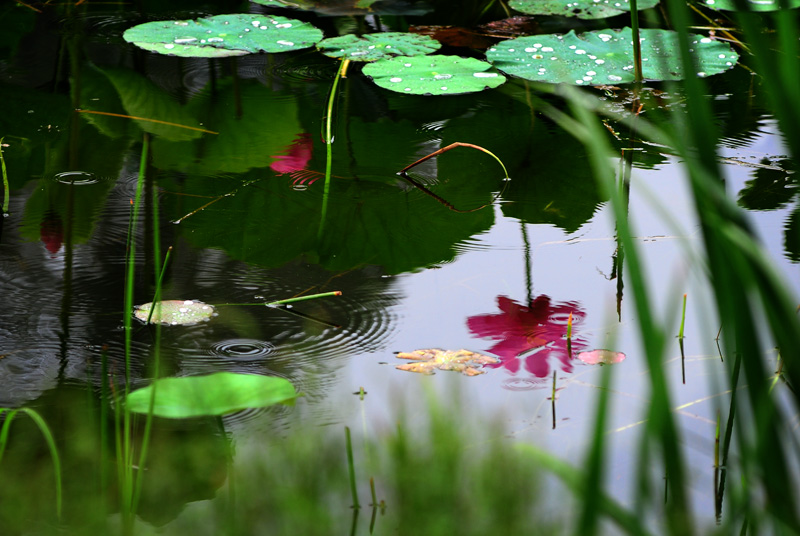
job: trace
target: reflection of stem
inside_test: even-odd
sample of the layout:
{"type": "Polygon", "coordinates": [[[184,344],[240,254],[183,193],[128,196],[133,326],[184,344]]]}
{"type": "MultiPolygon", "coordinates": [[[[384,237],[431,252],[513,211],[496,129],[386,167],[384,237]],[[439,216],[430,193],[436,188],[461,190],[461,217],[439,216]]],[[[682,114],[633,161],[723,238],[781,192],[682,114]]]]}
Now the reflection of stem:
{"type": "Polygon", "coordinates": [[[530,244],[527,233],[527,229],[525,223],[521,221],[520,223],[524,247],[525,261],[525,274],[526,284],[527,302],[529,305],[532,301],[532,268],[530,244]]]}
{"type": "Polygon", "coordinates": [[[4,138],[0,138],[0,166],[2,170],[2,174],[4,190],[3,206],[2,208],[3,214],[7,214],[9,207],[10,189],[7,174],[7,170],[4,158],[2,149],[5,145],[3,143],[4,138]]]}
{"type": "MultiPolygon", "coordinates": [[[[642,64],[641,45],[639,37],[639,30],[638,9],[637,0],[630,0],[631,26],[633,46],[634,64],[634,73],[635,81],[637,86],[643,81],[642,64]]],[[[636,90],[638,95],[638,86],[636,90]]]]}
{"type": "Polygon", "coordinates": [[[553,372],[553,381],[551,397],[552,411],[552,429],[556,429],[556,407],[555,403],[556,399],[556,369],[553,372]]]}

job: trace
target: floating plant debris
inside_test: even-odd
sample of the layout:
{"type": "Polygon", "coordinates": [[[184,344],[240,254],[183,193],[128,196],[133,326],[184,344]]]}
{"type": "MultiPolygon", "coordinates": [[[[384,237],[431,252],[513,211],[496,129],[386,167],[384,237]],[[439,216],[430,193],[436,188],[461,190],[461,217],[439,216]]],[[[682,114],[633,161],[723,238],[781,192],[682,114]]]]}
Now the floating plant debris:
{"type": "Polygon", "coordinates": [[[134,313],[135,317],[143,322],[147,322],[150,317],[150,323],[158,323],[170,325],[191,325],[207,321],[213,316],[217,314],[212,306],[197,300],[167,300],[159,302],[160,307],[156,307],[151,316],[152,302],[141,305],[136,307],[134,313]]]}
{"type": "Polygon", "coordinates": [[[423,349],[408,353],[402,352],[397,354],[397,358],[412,360],[416,362],[396,366],[396,369],[426,374],[434,374],[434,370],[457,371],[469,376],[479,375],[485,372],[479,368],[486,364],[497,364],[501,361],[494,357],[477,353],[463,349],[455,351],[436,349],[423,349]]]}
{"type": "Polygon", "coordinates": [[[580,352],[577,356],[579,360],[587,364],[593,365],[602,364],[614,364],[622,361],[627,357],[624,353],[603,349],[597,349],[592,351],[580,352]]]}

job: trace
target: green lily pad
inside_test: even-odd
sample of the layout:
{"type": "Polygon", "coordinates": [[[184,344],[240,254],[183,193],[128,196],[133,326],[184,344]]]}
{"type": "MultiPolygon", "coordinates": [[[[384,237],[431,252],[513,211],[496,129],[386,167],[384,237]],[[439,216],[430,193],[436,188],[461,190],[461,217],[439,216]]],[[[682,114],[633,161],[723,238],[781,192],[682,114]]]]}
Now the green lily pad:
{"type": "Polygon", "coordinates": [[[303,49],[312,46],[321,40],[323,36],[322,32],[308,23],[286,17],[252,14],[232,14],[215,16],[193,20],[161,21],[150,22],[132,27],[124,32],[123,38],[141,48],[162,54],[190,57],[215,57],[236,56],[260,52],[272,53],[303,49]]]}
{"type": "MultiPolygon", "coordinates": [[[[616,16],[630,11],[630,5],[629,0],[513,0],[508,4],[511,8],[524,13],[534,15],[558,15],[583,19],[596,19],[616,16]]],[[[637,6],[639,10],[651,8],[658,4],[660,0],[639,0],[637,6]]]]}
{"type": "MultiPolygon", "coordinates": [[[[573,30],[563,36],[555,34],[528,36],[501,42],[487,51],[487,58],[501,71],[527,80],[578,85],[599,85],[629,83],[634,81],[634,67],[631,28],[624,28],[620,30],[600,30],[576,34],[573,30]]],[[[680,80],[686,77],[680,61],[679,37],[676,32],[658,29],[644,29],[640,31],[643,78],[653,80],[680,80]]],[[[691,35],[691,49],[698,64],[698,71],[694,76],[708,76],[720,73],[733,67],[738,62],[738,56],[728,44],[698,35],[691,35]]]]}
{"type": "Polygon", "coordinates": [[[429,54],[439,49],[441,45],[438,41],[426,35],[398,32],[389,32],[364,35],[360,37],[350,34],[323,40],[317,44],[317,48],[325,55],[333,58],[364,62],[370,62],[393,56],[417,56],[429,54]]]}
{"type": "MultiPolygon", "coordinates": [[[[763,12],[776,11],[781,9],[785,2],[787,9],[794,9],[800,7],[800,0],[741,0],[746,7],[746,11],[763,12]]],[[[702,4],[709,8],[716,10],[740,11],[735,0],[702,0],[702,4]]]]}
{"type": "Polygon", "coordinates": [[[455,56],[433,55],[424,56],[392,58],[380,60],[365,66],[363,72],[373,80],[380,87],[401,93],[427,95],[437,95],[470,93],[497,87],[507,79],[496,71],[489,71],[491,64],[472,58],[463,58],[455,56]]]}
{"type": "Polygon", "coordinates": [[[214,307],[197,300],[167,300],[159,302],[160,306],[156,308],[151,317],[150,312],[153,307],[152,302],[135,307],[134,316],[145,323],[150,316],[150,323],[159,323],[171,325],[192,325],[201,322],[208,321],[211,317],[216,315],[214,307]]]}
{"type": "Polygon", "coordinates": [[[153,415],[168,418],[185,418],[223,415],[249,408],[265,407],[294,400],[298,395],[294,387],[288,380],[279,377],[221,372],[208,375],[157,379],[150,386],[131,392],[126,399],[127,408],[136,413],[149,413],[152,393],[155,388],[153,415]]]}

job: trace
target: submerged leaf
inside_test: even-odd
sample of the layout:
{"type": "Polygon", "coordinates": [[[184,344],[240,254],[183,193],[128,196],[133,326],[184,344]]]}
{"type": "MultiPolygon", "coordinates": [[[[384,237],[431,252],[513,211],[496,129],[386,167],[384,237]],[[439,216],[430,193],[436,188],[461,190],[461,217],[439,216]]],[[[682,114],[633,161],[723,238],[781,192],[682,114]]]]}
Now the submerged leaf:
{"type": "Polygon", "coordinates": [[[214,307],[197,300],[166,300],[157,303],[152,315],[149,314],[153,308],[152,302],[137,306],[134,312],[135,317],[144,322],[148,322],[148,317],[150,317],[150,323],[159,323],[171,325],[191,325],[208,320],[215,315],[214,307]]]}
{"type": "MultiPolygon", "coordinates": [[[[501,42],[487,51],[487,58],[501,71],[528,80],[579,85],[604,85],[634,82],[634,61],[631,28],[619,30],[606,29],[575,34],[574,30],[564,35],[551,34],[547,35],[528,36],[501,42]]],[[[653,80],[681,80],[687,76],[680,61],[679,36],[677,32],[658,29],[641,29],[640,34],[643,78],[653,80]]],[[[704,77],[720,73],[733,67],[738,62],[738,55],[728,44],[699,35],[690,35],[690,45],[698,67],[698,72],[690,75],[704,77]]]]}
{"type": "Polygon", "coordinates": [[[354,61],[369,62],[393,56],[411,56],[426,55],[436,51],[441,47],[440,43],[431,37],[412,33],[394,32],[367,34],[360,37],[351,34],[325,39],[318,43],[317,47],[324,55],[334,58],[354,61]]]}
{"type": "MultiPolygon", "coordinates": [[[[612,17],[630,11],[631,7],[629,0],[512,0],[509,4],[511,8],[527,14],[536,15],[559,15],[584,19],[594,19],[612,17]]],[[[651,8],[658,4],[660,0],[639,0],[637,6],[639,10],[651,8]]]]}
{"type": "Polygon", "coordinates": [[[288,380],[279,377],[221,372],[208,375],[157,379],[150,386],[131,392],[126,399],[127,408],[136,413],[149,413],[153,389],[155,389],[153,415],[168,418],[183,418],[224,415],[249,408],[267,407],[275,404],[293,401],[298,395],[294,387],[288,380]]]}
{"type": "Polygon", "coordinates": [[[312,46],[323,38],[322,32],[308,23],[286,17],[252,14],[216,15],[215,16],[193,20],[163,21],[149,22],[132,27],[124,32],[123,38],[139,47],[156,53],[186,57],[217,57],[236,56],[260,52],[272,53],[303,49],[312,46]]]}
{"type": "Polygon", "coordinates": [[[458,94],[476,92],[499,86],[506,81],[504,76],[494,71],[489,71],[491,64],[472,58],[465,58],[454,56],[432,55],[430,56],[402,57],[380,60],[365,66],[363,72],[381,87],[401,93],[424,95],[458,94]]]}
{"type": "Polygon", "coordinates": [[[480,354],[463,349],[455,351],[436,349],[423,349],[409,353],[399,352],[396,357],[403,359],[415,360],[417,362],[401,365],[396,365],[396,369],[427,374],[433,374],[435,369],[450,371],[457,371],[469,376],[473,376],[485,373],[479,368],[486,364],[497,364],[501,361],[494,357],[480,354]]]}

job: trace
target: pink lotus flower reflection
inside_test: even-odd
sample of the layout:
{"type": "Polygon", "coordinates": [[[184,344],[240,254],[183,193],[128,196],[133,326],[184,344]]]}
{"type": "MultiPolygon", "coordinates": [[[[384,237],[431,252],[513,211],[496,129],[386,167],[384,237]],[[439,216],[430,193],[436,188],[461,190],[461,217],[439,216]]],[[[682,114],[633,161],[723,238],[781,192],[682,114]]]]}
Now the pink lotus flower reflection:
{"type": "Polygon", "coordinates": [[[597,365],[614,364],[622,361],[627,357],[624,353],[603,349],[598,349],[590,351],[581,352],[577,355],[578,359],[587,364],[592,365],[597,365]]]}
{"type": "Polygon", "coordinates": [[[313,150],[313,141],[310,134],[306,133],[302,133],[288,146],[284,149],[287,154],[277,155],[270,155],[277,160],[270,164],[270,168],[279,174],[290,174],[293,179],[293,185],[307,183],[309,185],[318,179],[321,175],[315,172],[310,172],[305,169],[311,159],[313,150]]]}
{"type": "Polygon", "coordinates": [[[491,314],[474,316],[467,319],[467,325],[471,332],[481,337],[499,341],[488,350],[501,358],[501,363],[497,365],[485,365],[492,368],[503,367],[513,374],[517,374],[523,361],[526,370],[538,378],[548,377],[550,369],[549,358],[556,358],[561,364],[561,369],[566,372],[572,372],[571,356],[568,350],[566,337],[569,314],[573,314],[571,348],[574,353],[586,347],[586,341],[575,335],[576,326],[582,323],[586,313],[581,310],[577,302],[560,302],[552,303],[548,295],[539,295],[526,307],[504,296],[498,296],[499,314],[491,314]]]}

